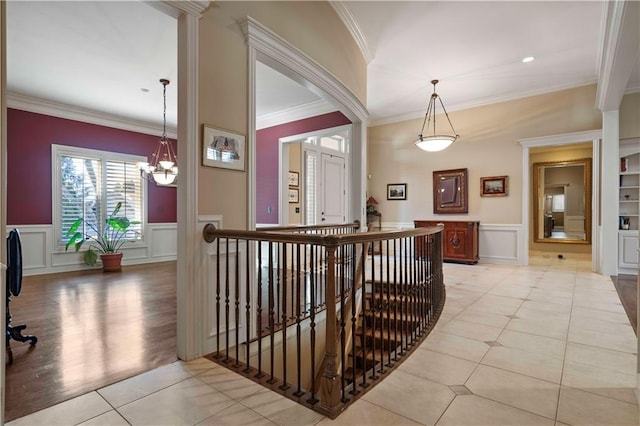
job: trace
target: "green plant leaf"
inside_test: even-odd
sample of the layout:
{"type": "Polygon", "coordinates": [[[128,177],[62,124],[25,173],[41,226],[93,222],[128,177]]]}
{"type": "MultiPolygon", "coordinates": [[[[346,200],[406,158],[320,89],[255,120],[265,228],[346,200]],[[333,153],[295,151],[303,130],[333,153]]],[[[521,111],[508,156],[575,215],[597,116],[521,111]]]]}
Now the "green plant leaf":
{"type": "Polygon", "coordinates": [[[69,230],[67,231],[66,236],[69,236],[75,233],[79,227],[83,220],[82,218],[78,218],[78,219],[74,221],[69,230]]]}
{"type": "Polygon", "coordinates": [[[84,238],[82,233],[80,232],[76,232],[69,240],[66,244],[65,247],[65,251],[67,251],[70,246],[75,245],[75,251],[77,252],[84,242],[84,238]]]}
{"type": "Polygon", "coordinates": [[[131,223],[130,223],[129,219],[120,217],[121,218],[111,218],[107,219],[107,224],[114,229],[122,232],[126,231],[129,227],[131,223]]]}
{"type": "Polygon", "coordinates": [[[90,249],[85,252],[84,256],[84,260],[87,265],[91,266],[95,266],[97,262],[97,258],[98,256],[97,254],[94,250],[90,249]]]}
{"type": "Polygon", "coordinates": [[[110,216],[112,217],[116,215],[119,211],[122,205],[122,202],[118,202],[115,207],[111,215],[110,216]]]}

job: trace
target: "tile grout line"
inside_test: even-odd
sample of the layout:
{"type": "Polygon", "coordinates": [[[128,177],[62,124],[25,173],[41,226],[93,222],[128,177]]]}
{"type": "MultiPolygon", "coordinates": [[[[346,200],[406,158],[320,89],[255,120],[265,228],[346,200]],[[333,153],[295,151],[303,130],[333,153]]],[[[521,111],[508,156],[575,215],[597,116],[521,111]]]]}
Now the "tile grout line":
{"type": "Polygon", "coordinates": [[[562,359],[562,364],[560,378],[560,384],[558,390],[555,418],[555,423],[559,422],[558,418],[560,407],[560,397],[562,393],[562,390],[564,378],[564,371],[567,353],[569,341],[569,332],[570,332],[573,314],[573,309],[575,297],[577,276],[577,270],[574,275],[573,288],[571,302],[571,306],[568,325],[567,330],[567,335],[566,335],[564,351],[562,359]]]}

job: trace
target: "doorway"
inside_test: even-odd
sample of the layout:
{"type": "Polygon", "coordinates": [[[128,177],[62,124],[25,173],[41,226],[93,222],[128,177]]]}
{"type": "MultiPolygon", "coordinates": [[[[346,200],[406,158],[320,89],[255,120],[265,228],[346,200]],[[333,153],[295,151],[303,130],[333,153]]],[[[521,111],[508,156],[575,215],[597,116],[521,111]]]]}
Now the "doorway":
{"type": "Polygon", "coordinates": [[[317,225],[345,223],[346,219],[349,194],[349,151],[351,135],[351,124],[303,134],[290,136],[280,139],[280,205],[281,216],[279,220],[280,225],[317,225]],[[295,186],[289,177],[292,173],[301,177],[294,180],[295,186]]]}

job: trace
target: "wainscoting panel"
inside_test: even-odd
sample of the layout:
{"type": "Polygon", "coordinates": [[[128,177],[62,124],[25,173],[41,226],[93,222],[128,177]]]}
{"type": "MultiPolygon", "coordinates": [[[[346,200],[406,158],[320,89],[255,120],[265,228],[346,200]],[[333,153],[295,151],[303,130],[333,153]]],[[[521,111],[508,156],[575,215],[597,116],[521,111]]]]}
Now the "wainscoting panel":
{"type": "MultiPolygon", "coordinates": [[[[57,249],[54,239],[52,225],[8,225],[7,232],[16,227],[20,232],[23,260],[23,275],[27,276],[90,269],[83,261],[82,254],[71,250],[67,252],[57,249]]],[[[123,249],[123,265],[129,265],[176,260],[177,254],[176,246],[177,228],[175,223],[147,224],[147,240],[145,244],[136,245],[132,244],[123,249]]]]}
{"type": "MultiPolygon", "coordinates": [[[[205,285],[203,289],[204,315],[206,323],[204,330],[204,338],[203,347],[204,353],[216,352],[218,340],[222,349],[234,346],[236,329],[239,334],[239,342],[245,341],[246,335],[246,313],[245,308],[246,298],[246,268],[247,256],[246,243],[242,240],[237,247],[234,241],[226,245],[226,240],[221,240],[220,251],[217,251],[217,242],[213,242],[206,247],[204,268],[205,274],[205,285]],[[241,301],[239,316],[240,322],[236,322],[236,283],[242,283],[239,287],[239,301],[241,301]],[[228,295],[225,289],[228,282],[229,290],[228,295]],[[220,276],[219,286],[217,280],[220,276]]],[[[252,315],[256,314],[252,310],[252,315]]]]}
{"type": "MultiPolygon", "coordinates": [[[[509,264],[523,264],[522,254],[520,248],[523,243],[526,248],[526,241],[523,241],[524,236],[522,231],[523,227],[519,224],[484,224],[480,220],[479,235],[479,251],[480,263],[509,264]]],[[[382,230],[391,230],[413,228],[414,226],[413,222],[382,222],[382,230]]],[[[457,215],[455,220],[465,220],[459,218],[457,215]]],[[[448,220],[445,217],[441,220],[448,220]]]]}
{"type": "Polygon", "coordinates": [[[20,236],[22,248],[23,262],[23,270],[38,269],[46,268],[48,264],[48,256],[47,249],[49,246],[47,243],[50,239],[52,227],[47,225],[25,225],[21,226],[7,226],[7,233],[11,230],[15,228],[20,232],[20,236]]]}
{"type": "Polygon", "coordinates": [[[482,224],[481,221],[479,231],[479,250],[480,262],[489,263],[512,264],[522,264],[521,254],[519,251],[522,236],[522,225],[482,224]]]}

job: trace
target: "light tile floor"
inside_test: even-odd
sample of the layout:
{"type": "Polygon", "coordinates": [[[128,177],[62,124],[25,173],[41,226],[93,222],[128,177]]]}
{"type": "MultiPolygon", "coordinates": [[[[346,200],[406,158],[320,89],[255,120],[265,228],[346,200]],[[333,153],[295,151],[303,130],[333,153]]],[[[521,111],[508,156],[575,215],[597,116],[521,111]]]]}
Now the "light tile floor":
{"type": "Polygon", "coordinates": [[[442,316],[434,331],[410,358],[384,380],[334,420],[326,418],[205,359],[175,363],[126,380],[13,421],[9,425],[297,425],[588,425],[639,425],[640,417],[634,394],[636,382],[636,339],[610,279],[590,272],[590,262],[566,259],[532,258],[529,267],[486,265],[469,266],[446,264],[447,302],[442,316]]]}

